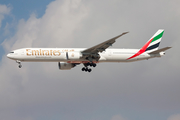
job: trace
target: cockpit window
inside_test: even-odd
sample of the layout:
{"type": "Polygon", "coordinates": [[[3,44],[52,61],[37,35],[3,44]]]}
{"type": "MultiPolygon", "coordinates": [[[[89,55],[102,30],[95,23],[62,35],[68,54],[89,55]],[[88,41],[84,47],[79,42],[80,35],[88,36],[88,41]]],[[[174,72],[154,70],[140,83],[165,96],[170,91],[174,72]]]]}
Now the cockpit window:
{"type": "Polygon", "coordinates": [[[15,52],[11,52],[9,53],[13,53],[15,52]]]}

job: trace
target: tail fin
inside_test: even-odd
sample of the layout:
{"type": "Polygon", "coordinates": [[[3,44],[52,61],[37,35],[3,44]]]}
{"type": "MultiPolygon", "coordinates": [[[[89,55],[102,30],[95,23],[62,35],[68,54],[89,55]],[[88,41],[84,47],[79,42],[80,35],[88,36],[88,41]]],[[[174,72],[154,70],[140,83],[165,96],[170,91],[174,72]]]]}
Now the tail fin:
{"type": "Polygon", "coordinates": [[[145,52],[149,53],[153,53],[151,52],[158,50],[159,45],[163,35],[164,31],[163,29],[159,29],[151,38],[137,53],[127,59],[131,59],[135,57],[140,55],[141,54],[145,52]]]}
{"type": "Polygon", "coordinates": [[[146,44],[148,44],[146,50],[145,48],[145,52],[150,53],[154,51],[158,50],[159,45],[161,41],[164,31],[163,29],[159,29],[151,38],[146,44]]]}

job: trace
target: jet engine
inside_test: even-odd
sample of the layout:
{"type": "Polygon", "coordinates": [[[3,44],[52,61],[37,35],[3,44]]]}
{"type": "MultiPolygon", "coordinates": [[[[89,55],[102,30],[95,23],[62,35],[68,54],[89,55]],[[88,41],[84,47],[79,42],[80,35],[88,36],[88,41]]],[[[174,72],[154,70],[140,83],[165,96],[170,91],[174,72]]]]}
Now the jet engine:
{"type": "Polygon", "coordinates": [[[75,64],[71,63],[59,62],[58,61],[58,65],[59,69],[64,70],[69,70],[74,67],[75,67],[75,64]]]}

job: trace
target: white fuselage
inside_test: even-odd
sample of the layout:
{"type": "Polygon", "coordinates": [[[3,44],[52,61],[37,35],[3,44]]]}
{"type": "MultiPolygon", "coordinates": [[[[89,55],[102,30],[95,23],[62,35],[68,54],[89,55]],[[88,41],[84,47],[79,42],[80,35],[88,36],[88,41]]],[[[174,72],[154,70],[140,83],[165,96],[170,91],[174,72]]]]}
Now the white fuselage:
{"type": "MultiPolygon", "coordinates": [[[[18,49],[11,52],[7,55],[7,57],[14,60],[18,60],[24,62],[59,62],[76,63],[84,63],[88,62],[88,60],[81,58],[81,51],[85,50],[85,48],[24,48],[22,49],[18,49]]],[[[104,52],[100,53],[99,52],[100,58],[98,62],[129,62],[141,60],[148,59],[161,56],[161,54],[149,54],[145,52],[142,54],[132,59],[127,59],[139,51],[139,49],[106,49],[104,52]]],[[[92,61],[95,63],[97,63],[97,61],[92,61]]]]}

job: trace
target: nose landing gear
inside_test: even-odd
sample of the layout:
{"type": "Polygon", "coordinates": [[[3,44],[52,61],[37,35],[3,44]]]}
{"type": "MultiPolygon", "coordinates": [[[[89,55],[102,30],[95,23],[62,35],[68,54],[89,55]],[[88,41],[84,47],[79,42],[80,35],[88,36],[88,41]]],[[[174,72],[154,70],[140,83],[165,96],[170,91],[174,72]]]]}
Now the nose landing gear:
{"type": "Polygon", "coordinates": [[[16,60],[16,63],[20,64],[18,66],[20,69],[22,67],[21,62],[22,61],[16,60]]]}
{"type": "Polygon", "coordinates": [[[17,66],[20,68],[23,66],[21,65],[17,66]]]}

